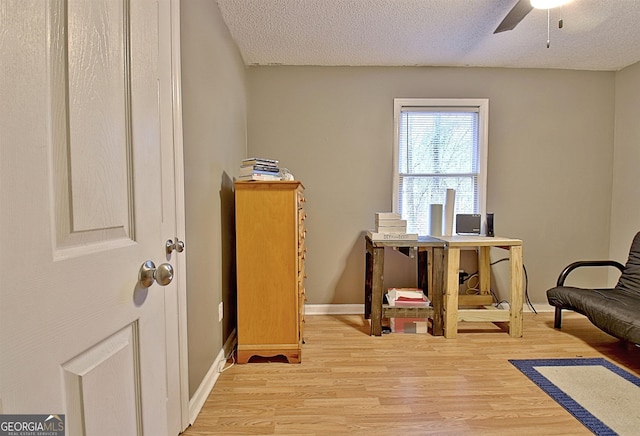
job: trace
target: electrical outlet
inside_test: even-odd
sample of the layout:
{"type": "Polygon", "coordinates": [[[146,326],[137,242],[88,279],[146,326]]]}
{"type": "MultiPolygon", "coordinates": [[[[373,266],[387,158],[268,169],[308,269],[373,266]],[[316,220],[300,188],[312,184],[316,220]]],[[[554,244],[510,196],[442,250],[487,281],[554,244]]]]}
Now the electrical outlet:
{"type": "Polygon", "coordinates": [[[221,322],[223,318],[224,313],[223,308],[223,302],[220,302],[218,308],[219,323],[220,322],[221,322]]]}

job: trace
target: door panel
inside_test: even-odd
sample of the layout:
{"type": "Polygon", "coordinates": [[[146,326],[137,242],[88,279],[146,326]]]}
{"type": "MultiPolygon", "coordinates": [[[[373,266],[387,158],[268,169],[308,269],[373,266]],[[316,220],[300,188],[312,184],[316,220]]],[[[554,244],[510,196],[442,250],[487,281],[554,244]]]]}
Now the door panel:
{"type": "Polygon", "coordinates": [[[68,131],[67,142],[70,172],[69,188],[72,208],[72,232],[82,232],[123,226],[128,220],[128,183],[131,139],[130,122],[131,107],[130,88],[130,72],[125,59],[131,36],[127,25],[130,17],[126,2],[121,0],[68,0],[66,7],[67,17],[66,27],[63,22],[51,31],[67,38],[67,46],[61,44],[61,48],[66,50],[66,82],[68,111],[66,119],[68,131]]]}
{"type": "Polygon", "coordinates": [[[131,48],[128,24],[131,18],[127,2],[104,0],[100,2],[78,0],[58,1],[50,3],[49,30],[52,43],[51,58],[51,94],[53,175],[56,240],[56,257],[64,257],[79,251],[72,248],[82,247],[82,252],[110,249],[117,245],[127,245],[134,239],[132,199],[133,152],[131,90],[131,66],[124,58],[131,48]]]}
{"type": "Polygon", "coordinates": [[[137,323],[131,325],[77,356],[62,366],[64,372],[65,392],[67,400],[67,415],[66,426],[69,434],[105,435],[129,435],[142,434],[141,428],[142,420],[139,412],[141,403],[140,393],[139,356],[137,345],[137,323]],[[117,391],[110,390],[113,395],[105,395],[104,386],[119,386],[117,391]]]}

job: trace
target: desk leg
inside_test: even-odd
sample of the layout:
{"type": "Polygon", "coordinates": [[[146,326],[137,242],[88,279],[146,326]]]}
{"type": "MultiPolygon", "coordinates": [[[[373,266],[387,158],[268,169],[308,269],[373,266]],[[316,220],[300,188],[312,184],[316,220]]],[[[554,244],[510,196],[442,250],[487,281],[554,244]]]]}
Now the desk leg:
{"type": "Polygon", "coordinates": [[[457,247],[448,247],[446,250],[446,267],[447,265],[445,292],[445,307],[444,330],[444,334],[446,338],[457,338],[458,306],[459,276],[460,249],[457,247]]]}
{"type": "Polygon", "coordinates": [[[490,246],[480,246],[479,249],[478,263],[479,269],[479,290],[481,295],[486,295],[490,294],[491,279],[490,264],[490,246]]]}
{"type": "Polygon", "coordinates": [[[511,337],[523,337],[523,331],[523,271],[522,246],[511,246],[510,249],[510,283],[510,312],[509,333],[511,337]]]}
{"type": "Polygon", "coordinates": [[[445,270],[444,251],[444,247],[435,247],[429,250],[429,254],[432,258],[432,262],[430,264],[430,271],[432,278],[429,282],[431,286],[429,290],[429,297],[432,303],[434,311],[433,318],[432,334],[435,336],[443,336],[443,318],[445,270]]]}
{"type": "Polygon", "coordinates": [[[371,306],[370,335],[381,336],[382,332],[382,308],[383,294],[382,290],[383,286],[384,256],[384,247],[372,247],[372,285],[371,306]]]}
{"type": "Polygon", "coordinates": [[[371,312],[372,290],[372,283],[373,269],[372,246],[371,248],[367,242],[366,253],[365,277],[364,302],[364,319],[371,319],[371,312]]]}
{"type": "Polygon", "coordinates": [[[430,298],[431,298],[432,288],[433,284],[432,270],[433,254],[432,256],[433,248],[429,247],[425,249],[421,248],[418,252],[417,273],[417,281],[418,287],[422,289],[424,294],[430,298]]]}

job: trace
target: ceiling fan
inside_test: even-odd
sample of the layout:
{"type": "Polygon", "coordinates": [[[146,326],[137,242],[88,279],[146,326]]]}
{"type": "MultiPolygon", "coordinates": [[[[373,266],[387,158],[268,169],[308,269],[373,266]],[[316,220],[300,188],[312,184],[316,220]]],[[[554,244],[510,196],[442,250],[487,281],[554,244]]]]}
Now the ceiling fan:
{"type": "Polygon", "coordinates": [[[518,0],[517,2],[494,31],[494,34],[514,29],[525,17],[529,12],[535,8],[540,9],[549,9],[560,6],[567,3],[572,0],[518,0]]]}

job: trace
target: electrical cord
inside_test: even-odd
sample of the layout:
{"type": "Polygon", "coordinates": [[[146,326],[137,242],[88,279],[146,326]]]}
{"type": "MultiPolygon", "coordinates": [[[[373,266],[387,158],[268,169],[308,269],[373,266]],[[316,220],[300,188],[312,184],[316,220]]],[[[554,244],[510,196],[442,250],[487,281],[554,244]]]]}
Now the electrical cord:
{"type": "Polygon", "coordinates": [[[475,277],[469,277],[465,279],[466,284],[467,283],[465,291],[466,295],[475,295],[479,294],[479,278],[477,273],[475,277]],[[476,279],[475,283],[471,286],[472,279],[471,281],[472,278],[476,279]]]}
{"type": "MultiPolygon", "coordinates": [[[[474,273],[469,275],[465,278],[465,282],[467,282],[467,288],[465,292],[470,295],[470,291],[475,291],[476,295],[479,291],[477,287],[479,283],[479,272],[477,271],[474,273]],[[476,277],[478,281],[474,287],[470,286],[468,282],[474,277],[476,277]]],[[[525,301],[527,305],[533,313],[538,314],[529,297],[528,288],[528,274],[525,266],[523,263],[523,268],[525,279],[525,301]]],[[[501,304],[505,303],[509,304],[508,300],[503,300],[499,301],[496,294],[491,289],[490,291],[496,303],[496,307],[500,307],[501,304]]],[[[490,263],[490,266],[506,261],[510,260],[508,257],[506,258],[502,258],[490,263]]]]}
{"type": "Polygon", "coordinates": [[[222,373],[226,371],[235,365],[236,362],[235,357],[235,346],[231,351],[229,355],[225,357],[223,361],[220,362],[221,364],[218,371],[220,373],[222,373]],[[226,365],[228,361],[230,357],[232,360],[231,364],[227,367],[226,365]]]}
{"type": "Polygon", "coordinates": [[[498,301],[498,297],[497,296],[493,290],[490,290],[491,294],[496,302],[495,307],[498,308],[502,308],[501,305],[504,304],[508,304],[510,303],[506,300],[502,300],[498,301]]]}
{"type": "Polygon", "coordinates": [[[528,290],[528,276],[526,268],[524,264],[523,265],[523,269],[525,277],[525,296],[527,304],[534,313],[537,314],[537,312],[531,301],[529,297],[528,290]]]}

